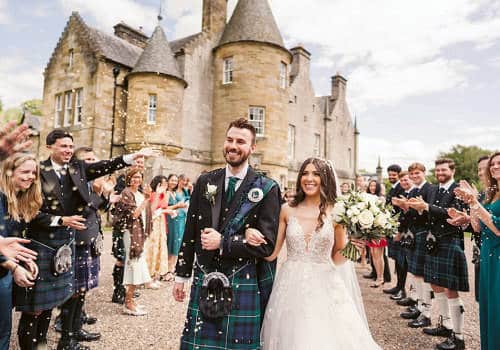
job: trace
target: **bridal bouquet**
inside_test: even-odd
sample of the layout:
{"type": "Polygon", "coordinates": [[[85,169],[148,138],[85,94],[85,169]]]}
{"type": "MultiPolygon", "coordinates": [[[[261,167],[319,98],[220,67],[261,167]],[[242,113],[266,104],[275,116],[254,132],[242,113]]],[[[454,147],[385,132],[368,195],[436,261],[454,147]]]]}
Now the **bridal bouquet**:
{"type": "MultiPolygon", "coordinates": [[[[399,214],[393,214],[391,205],[387,205],[376,196],[361,192],[356,192],[352,191],[347,195],[339,197],[333,209],[334,220],[338,223],[346,227],[351,238],[370,241],[384,239],[382,238],[390,237],[397,232],[399,214]]],[[[354,244],[350,240],[342,251],[343,256],[353,261],[358,261],[359,253],[354,244]]]]}

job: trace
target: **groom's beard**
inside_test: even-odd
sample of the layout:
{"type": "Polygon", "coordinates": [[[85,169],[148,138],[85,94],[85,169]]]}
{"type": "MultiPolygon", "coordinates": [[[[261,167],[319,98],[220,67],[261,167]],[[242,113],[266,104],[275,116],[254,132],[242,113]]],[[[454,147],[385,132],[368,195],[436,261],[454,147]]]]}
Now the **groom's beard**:
{"type": "Polygon", "coordinates": [[[246,154],[240,151],[233,149],[223,149],[223,156],[227,163],[233,167],[237,167],[241,165],[246,162],[250,155],[250,152],[246,153],[246,154]],[[237,153],[238,157],[236,158],[231,159],[229,153],[229,152],[233,151],[237,153]]]}

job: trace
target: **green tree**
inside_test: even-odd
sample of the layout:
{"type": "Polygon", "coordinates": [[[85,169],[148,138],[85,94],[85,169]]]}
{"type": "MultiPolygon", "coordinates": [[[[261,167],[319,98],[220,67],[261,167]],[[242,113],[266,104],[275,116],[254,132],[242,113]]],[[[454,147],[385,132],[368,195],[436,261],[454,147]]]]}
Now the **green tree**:
{"type": "Polygon", "coordinates": [[[21,108],[23,108],[28,111],[33,115],[41,116],[42,114],[41,110],[42,106],[42,100],[38,99],[32,99],[26,101],[22,103],[21,108]]]}
{"type": "Polygon", "coordinates": [[[3,103],[1,99],[0,100],[0,115],[2,113],[3,109],[3,103]]]}
{"type": "Polygon", "coordinates": [[[479,183],[479,179],[477,175],[477,160],[482,156],[488,155],[492,153],[492,150],[483,149],[477,146],[454,145],[449,152],[440,152],[438,156],[453,159],[456,165],[455,178],[457,180],[466,180],[475,183],[477,186],[479,183]]]}

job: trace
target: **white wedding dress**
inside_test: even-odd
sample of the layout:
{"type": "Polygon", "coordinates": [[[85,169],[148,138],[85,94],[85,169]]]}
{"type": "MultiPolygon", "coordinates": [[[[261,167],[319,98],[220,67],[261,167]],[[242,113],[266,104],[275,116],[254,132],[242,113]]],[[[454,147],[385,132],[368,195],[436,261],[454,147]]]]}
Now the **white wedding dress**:
{"type": "Polygon", "coordinates": [[[331,260],[331,253],[334,242],[334,232],[331,218],[327,218],[322,228],[314,232],[308,243],[297,218],[290,216],[286,231],[287,259],[279,270],[266,311],[261,334],[262,350],[363,350],[380,349],[373,339],[369,330],[353,265],[349,262],[337,267],[331,260]]]}

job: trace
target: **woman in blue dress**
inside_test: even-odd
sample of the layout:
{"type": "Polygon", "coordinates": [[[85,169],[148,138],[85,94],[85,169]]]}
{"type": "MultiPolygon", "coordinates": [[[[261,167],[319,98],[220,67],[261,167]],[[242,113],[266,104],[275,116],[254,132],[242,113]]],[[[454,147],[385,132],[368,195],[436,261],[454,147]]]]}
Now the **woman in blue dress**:
{"type": "Polygon", "coordinates": [[[480,275],[479,298],[481,341],[481,350],[495,350],[500,349],[500,298],[500,194],[499,190],[500,178],[500,152],[496,152],[490,158],[488,164],[488,169],[489,185],[486,191],[486,198],[483,206],[479,201],[477,190],[466,182],[462,181],[457,192],[470,206],[471,210],[471,223],[475,229],[480,228],[482,244],[480,254],[480,275]]]}
{"type": "Polygon", "coordinates": [[[188,204],[185,199],[186,199],[182,189],[179,189],[179,176],[172,174],[167,177],[168,189],[167,193],[168,199],[168,209],[175,210],[175,215],[168,215],[168,228],[167,239],[169,272],[166,277],[167,282],[173,280],[173,274],[182,242],[183,238],[185,224],[188,204]]]}

